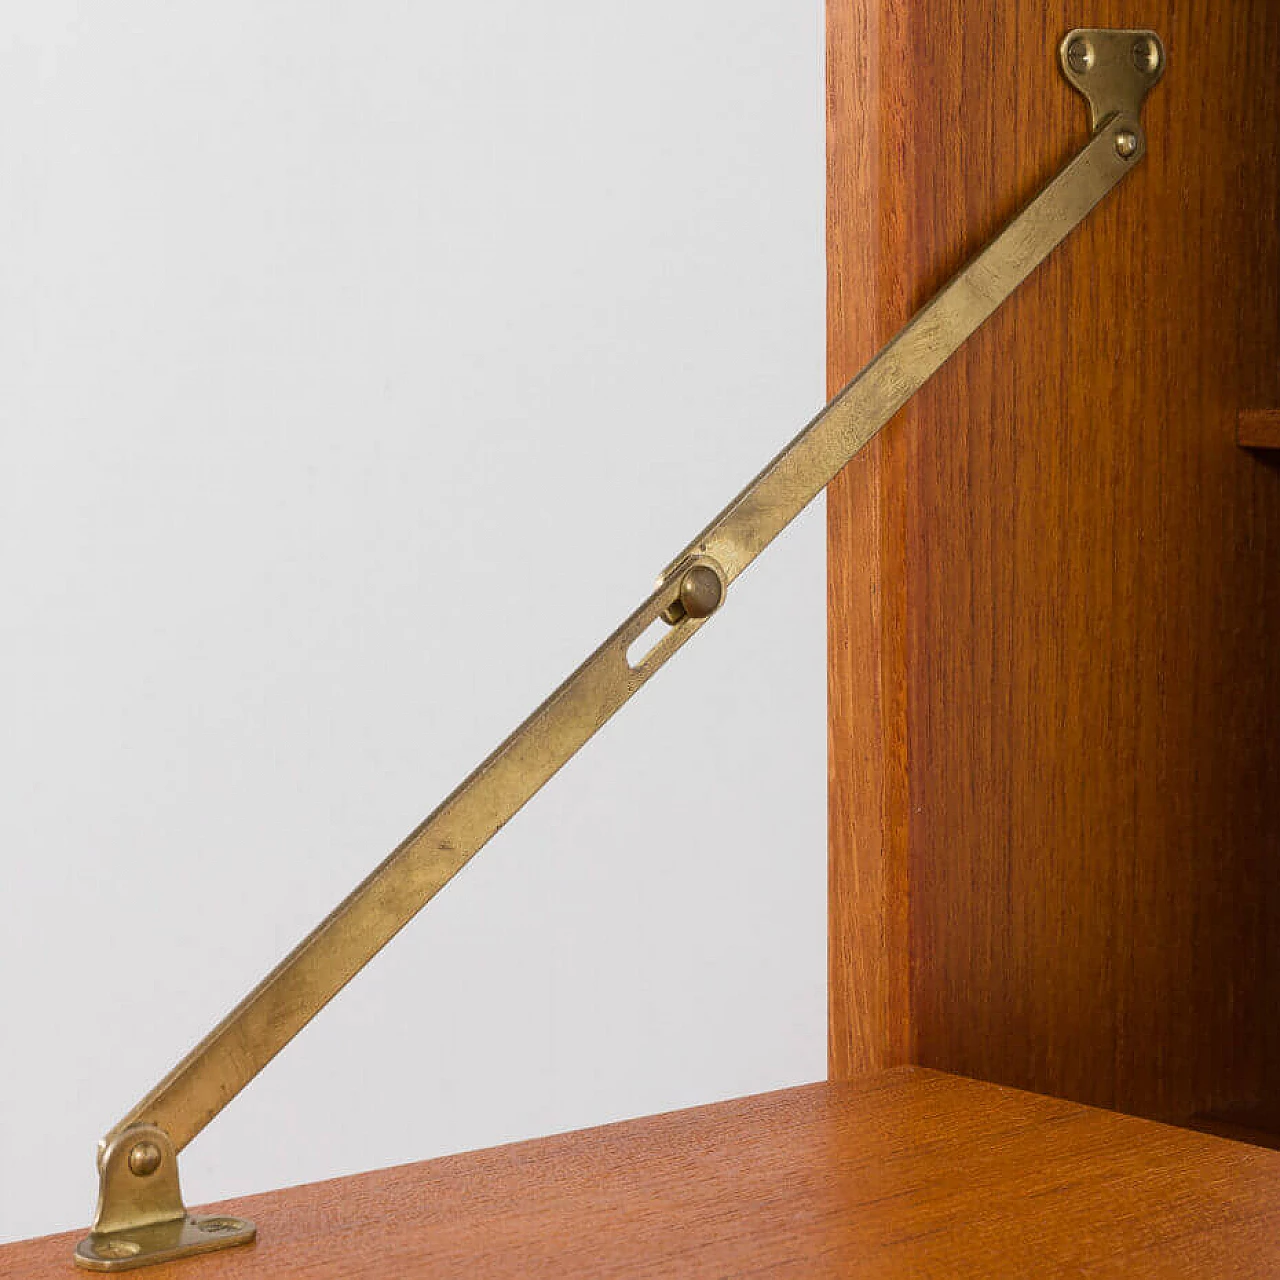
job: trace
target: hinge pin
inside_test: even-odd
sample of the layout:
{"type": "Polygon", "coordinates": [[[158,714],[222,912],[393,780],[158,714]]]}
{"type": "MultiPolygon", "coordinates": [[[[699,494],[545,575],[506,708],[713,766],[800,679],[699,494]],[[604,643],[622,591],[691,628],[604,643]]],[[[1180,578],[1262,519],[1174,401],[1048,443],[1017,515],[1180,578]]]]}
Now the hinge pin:
{"type": "Polygon", "coordinates": [[[689,569],[682,579],[679,590],[679,601],[686,617],[697,620],[707,617],[719,607],[723,597],[723,585],[718,574],[705,564],[689,569]]]}
{"type": "Polygon", "coordinates": [[[149,1141],[142,1141],[133,1147],[128,1158],[128,1164],[131,1172],[138,1177],[148,1177],[158,1169],[162,1158],[160,1149],[157,1145],[149,1141]]]}

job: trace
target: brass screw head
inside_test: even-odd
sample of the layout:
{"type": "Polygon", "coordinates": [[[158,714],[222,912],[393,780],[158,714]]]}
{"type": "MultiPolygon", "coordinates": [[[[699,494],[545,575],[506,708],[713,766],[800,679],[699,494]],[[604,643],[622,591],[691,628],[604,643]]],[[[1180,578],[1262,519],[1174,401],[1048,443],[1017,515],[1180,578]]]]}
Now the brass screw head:
{"type": "Polygon", "coordinates": [[[128,1164],[132,1173],[139,1177],[146,1177],[154,1173],[159,1166],[162,1158],[161,1151],[155,1143],[145,1140],[136,1144],[129,1153],[128,1164]]]}
{"type": "Polygon", "coordinates": [[[93,1252],[103,1258],[114,1260],[132,1257],[141,1252],[141,1246],[136,1241],[125,1239],[105,1240],[93,1245],[93,1252]]]}
{"type": "Polygon", "coordinates": [[[1161,61],[1161,55],[1159,46],[1153,38],[1144,36],[1135,42],[1132,49],[1132,60],[1137,70],[1148,75],[1153,75],[1160,69],[1161,61]]]}
{"type": "Polygon", "coordinates": [[[1122,159],[1129,159],[1135,154],[1138,148],[1138,137],[1132,132],[1125,129],[1115,135],[1115,150],[1122,159]]]}
{"type": "Polygon", "coordinates": [[[242,1230],[246,1225],[243,1219],[228,1217],[207,1217],[194,1220],[195,1226],[201,1231],[208,1234],[223,1234],[242,1230]]]}
{"type": "Polygon", "coordinates": [[[1090,42],[1082,37],[1077,37],[1069,46],[1067,52],[1067,60],[1071,69],[1078,74],[1084,74],[1092,68],[1096,59],[1096,54],[1090,42]]]}
{"type": "Polygon", "coordinates": [[[684,576],[679,587],[679,599],[686,615],[693,620],[707,617],[719,607],[723,597],[723,586],[718,575],[709,566],[701,565],[690,569],[684,576]]]}

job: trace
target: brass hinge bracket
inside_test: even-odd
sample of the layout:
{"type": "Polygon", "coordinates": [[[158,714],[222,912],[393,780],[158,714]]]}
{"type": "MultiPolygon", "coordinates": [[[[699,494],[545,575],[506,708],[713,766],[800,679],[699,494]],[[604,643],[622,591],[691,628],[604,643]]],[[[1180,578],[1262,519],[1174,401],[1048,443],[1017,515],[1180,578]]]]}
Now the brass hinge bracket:
{"type": "Polygon", "coordinates": [[[77,1245],[75,1261],[91,1270],[122,1270],[253,1241],[256,1234],[255,1224],[243,1218],[220,1215],[193,1215],[186,1212],[179,1188],[177,1154],[167,1133],[155,1126],[140,1124],[127,1127],[105,1142],[99,1152],[100,1193],[93,1232],[77,1245]]]}
{"type": "Polygon", "coordinates": [[[1146,151],[1138,109],[1164,70],[1164,48],[1152,32],[1087,29],[1069,33],[1058,52],[1066,79],[1089,100],[1094,135],[1008,227],[950,282],[674,561],[653,591],[612,636],[101,1141],[99,1151],[100,1197],[93,1229],[75,1248],[76,1263],[94,1270],[119,1270],[251,1241],[254,1225],[240,1218],[189,1216],[179,1193],[177,1154],[720,607],[730,584],[1133,168],[1146,151]],[[661,619],[661,638],[650,645],[651,625],[661,619]]]}

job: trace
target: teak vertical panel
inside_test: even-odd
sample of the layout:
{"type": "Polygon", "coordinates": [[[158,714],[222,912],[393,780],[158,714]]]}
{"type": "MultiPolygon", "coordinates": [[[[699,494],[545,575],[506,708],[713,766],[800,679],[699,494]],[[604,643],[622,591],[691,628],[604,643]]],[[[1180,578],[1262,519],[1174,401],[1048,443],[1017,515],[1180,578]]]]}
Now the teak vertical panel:
{"type": "Polygon", "coordinates": [[[1167,43],[1169,71],[1144,108],[1149,157],[829,490],[831,762],[831,1071],[836,1077],[895,1062],[913,1062],[1161,1118],[1280,1101],[1276,1016],[1280,1000],[1280,678],[1280,469],[1234,443],[1239,410],[1280,408],[1280,7],[1271,0],[1069,4],[1061,0],[829,0],[828,40],[830,381],[833,391],[1086,140],[1087,107],[1059,75],[1056,46],[1072,26],[1155,27],[1167,43]]]}

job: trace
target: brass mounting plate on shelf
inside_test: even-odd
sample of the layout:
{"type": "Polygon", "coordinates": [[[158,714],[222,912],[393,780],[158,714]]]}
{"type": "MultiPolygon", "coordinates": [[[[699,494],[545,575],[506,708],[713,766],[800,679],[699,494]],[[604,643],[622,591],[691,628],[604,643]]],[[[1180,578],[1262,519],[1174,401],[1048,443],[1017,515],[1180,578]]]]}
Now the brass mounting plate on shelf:
{"type": "Polygon", "coordinates": [[[99,1152],[100,1198],[93,1230],[76,1248],[76,1262],[95,1270],[116,1270],[253,1240],[254,1225],[239,1219],[187,1216],[178,1188],[177,1154],[721,606],[732,582],[1136,165],[1146,150],[1137,110],[1164,70],[1164,50],[1154,32],[1077,30],[1065,38],[1059,52],[1066,77],[1091,103],[1093,137],[999,235],[933,298],[903,329],[664,571],[655,590],[567,680],[101,1141],[99,1152]],[[670,629],[638,657],[632,648],[660,618],[670,629]]]}
{"type": "Polygon", "coordinates": [[[84,1268],[106,1271],[122,1270],[253,1241],[257,1231],[252,1221],[224,1215],[187,1215],[180,1193],[176,1152],[167,1133],[145,1123],[121,1131],[100,1153],[100,1198],[94,1232],[79,1243],[74,1258],[84,1268]]]}

